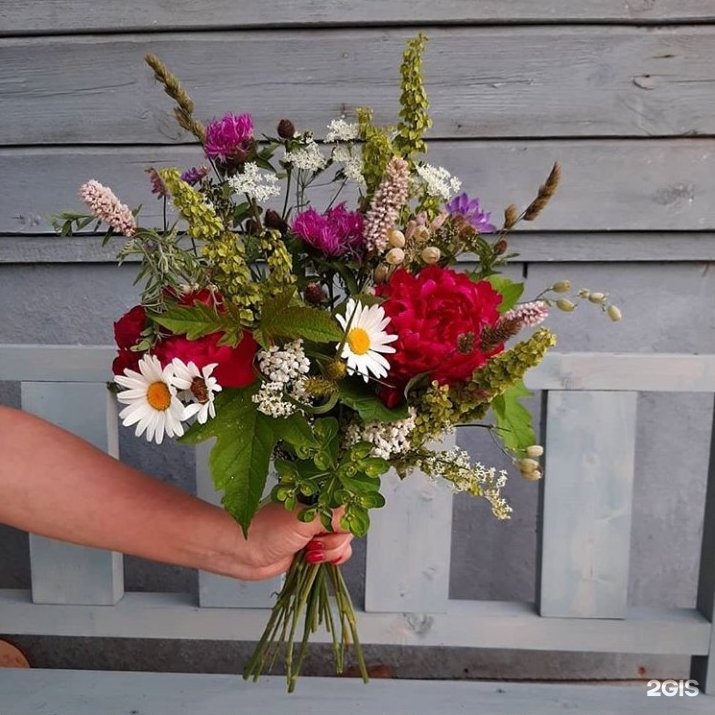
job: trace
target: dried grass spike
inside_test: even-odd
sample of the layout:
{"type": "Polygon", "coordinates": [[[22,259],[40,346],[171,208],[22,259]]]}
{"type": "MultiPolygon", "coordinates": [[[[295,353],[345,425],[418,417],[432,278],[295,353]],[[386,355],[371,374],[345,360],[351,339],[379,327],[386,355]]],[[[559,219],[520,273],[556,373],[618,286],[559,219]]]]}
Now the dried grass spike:
{"type": "Polygon", "coordinates": [[[533,202],[529,205],[524,213],[524,220],[532,221],[540,214],[556,191],[559,184],[561,171],[559,163],[555,162],[545,183],[540,186],[536,197],[533,202]]]}
{"type": "Polygon", "coordinates": [[[518,210],[516,204],[511,204],[507,206],[504,212],[504,220],[503,229],[508,230],[512,229],[516,224],[518,220],[518,210]]]}

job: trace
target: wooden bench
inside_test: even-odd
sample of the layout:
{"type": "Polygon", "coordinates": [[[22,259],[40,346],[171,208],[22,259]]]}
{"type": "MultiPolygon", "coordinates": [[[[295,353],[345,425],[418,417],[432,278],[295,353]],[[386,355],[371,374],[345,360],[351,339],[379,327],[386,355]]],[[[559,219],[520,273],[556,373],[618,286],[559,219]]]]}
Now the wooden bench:
{"type": "MultiPolygon", "coordinates": [[[[714,712],[715,651],[715,468],[710,471],[696,609],[631,608],[627,602],[634,463],[636,400],[638,391],[715,393],[715,355],[552,354],[528,378],[530,388],[545,391],[546,477],[541,484],[538,583],[535,603],[449,600],[448,592],[452,507],[450,490],[417,477],[407,482],[387,481],[388,507],[376,513],[367,548],[365,609],[358,614],[364,643],[614,653],[692,655],[692,675],[703,691],[697,696],[647,698],[645,683],[630,686],[385,680],[365,686],[358,681],[303,677],[294,696],[285,695],[282,677],[268,677],[257,685],[245,683],[239,676],[36,670],[0,670],[0,711],[1,715],[111,713],[116,714],[331,713],[552,713],[567,709],[591,713],[710,713],[714,712]],[[397,553],[377,545],[394,542],[399,532],[405,552],[397,553]]],[[[0,631],[8,634],[214,640],[251,640],[259,637],[276,582],[242,583],[200,572],[198,601],[183,593],[124,593],[122,556],[30,536],[32,590],[0,590],[0,631]]],[[[113,350],[110,346],[0,346],[0,380],[20,381],[22,407],[65,427],[113,454],[117,449],[116,408],[106,387],[113,350]]],[[[197,452],[197,491],[202,498],[215,499],[206,466],[206,446],[197,452]]]]}

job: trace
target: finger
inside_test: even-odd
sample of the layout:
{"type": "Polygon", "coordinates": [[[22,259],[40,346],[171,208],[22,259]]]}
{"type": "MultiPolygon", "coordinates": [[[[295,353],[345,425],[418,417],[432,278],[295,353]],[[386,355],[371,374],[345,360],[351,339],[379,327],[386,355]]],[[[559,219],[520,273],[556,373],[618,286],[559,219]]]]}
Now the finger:
{"type": "Polygon", "coordinates": [[[352,547],[349,543],[345,549],[344,549],[342,554],[335,559],[330,561],[333,565],[341,565],[350,559],[352,555],[352,547]]]}
{"type": "Polygon", "coordinates": [[[343,557],[347,550],[351,548],[350,543],[352,539],[352,535],[348,534],[335,534],[318,537],[314,539],[306,546],[305,559],[310,563],[319,563],[332,562],[343,557]]]}

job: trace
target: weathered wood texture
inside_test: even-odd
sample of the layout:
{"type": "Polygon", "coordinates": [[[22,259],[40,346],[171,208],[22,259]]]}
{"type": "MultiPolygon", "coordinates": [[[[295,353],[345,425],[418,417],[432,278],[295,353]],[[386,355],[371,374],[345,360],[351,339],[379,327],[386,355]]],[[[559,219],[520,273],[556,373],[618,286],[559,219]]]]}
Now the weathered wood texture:
{"type": "MultiPolygon", "coordinates": [[[[531,603],[492,601],[468,601],[450,600],[447,614],[357,612],[361,640],[366,643],[378,644],[575,651],[584,652],[706,655],[709,650],[711,625],[696,609],[670,609],[636,608],[629,610],[626,619],[541,618],[531,603]]],[[[101,637],[194,639],[252,641],[260,637],[270,612],[266,609],[198,608],[190,594],[129,592],[115,607],[47,605],[31,604],[28,591],[0,589],[0,613],[16,634],[101,637]]],[[[320,628],[311,638],[314,642],[328,642],[331,636],[320,628]]]]}
{"type": "Polygon", "coordinates": [[[326,2],[311,0],[281,0],[269,3],[258,0],[243,0],[240,4],[227,0],[207,0],[198,5],[188,0],[176,0],[170,4],[132,0],[120,5],[109,2],[99,4],[90,0],[35,0],[29,3],[18,0],[5,0],[0,11],[0,34],[48,34],[60,32],[188,29],[210,29],[232,27],[254,27],[357,25],[462,24],[604,22],[641,23],[712,21],[715,17],[715,11],[708,0],[579,0],[478,0],[397,0],[376,4],[367,0],[333,0],[326,2]]]}
{"type": "MultiPolygon", "coordinates": [[[[569,232],[547,233],[530,232],[526,234],[514,233],[509,239],[510,250],[519,253],[518,262],[530,263],[663,262],[715,262],[715,234],[711,232],[595,233],[569,232]]],[[[20,234],[13,236],[0,236],[0,264],[77,263],[116,263],[116,256],[123,242],[122,238],[113,238],[103,247],[101,237],[89,235],[63,239],[53,236],[20,234]]],[[[465,255],[459,262],[470,263],[474,258],[465,255]]],[[[127,259],[128,264],[137,259],[127,259]]]]}
{"type": "Polygon", "coordinates": [[[0,691],[4,693],[3,715],[23,715],[46,712],[48,702],[54,715],[132,715],[140,712],[155,715],[215,715],[222,713],[277,715],[361,715],[368,713],[398,715],[452,715],[471,713],[494,715],[539,715],[563,712],[593,715],[613,715],[618,712],[633,715],[708,715],[712,714],[712,698],[699,695],[695,697],[650,698],[646,696],[646,683],[612,686],[485,682],[460,682],[373,680],[367,688],[358,679],[302,678],[294,695],[286,695],[284,678],[277,676],[263,678],[259,684],[247,683],[234,675],[120,673],[37,670],[17,671],[0,672],[0,691]]]}
{"type": "MultiPolygon", "coordinates": [[[[299,128],[313,129],[319,137],[330,119],[364,105],[373,106],[379,123],[395,123],[398,109],[398,70],[403,44],[415,30],[323,30],[181,34],[0,39],[0,103],[3,108],[0,144],[169,143],[188,140],[171,115],[172,104],[143,62],[146,52],[158,54],[181,79],[196,102],[198,116],[208,118],[230,111],[251,111],[260,131],[273,132],[276,122],[287,112],[299,128]]],[[[689,26],[652,29],[611,27],[434,29],[425,61],[425,73],[434,125],[430,136],[445,138],[589,136],[715,135],[715,102],[711,88],[715,75],[715,28],[689,26]]]]}
{"type": "MultiPolygon", "coordinates": [[[[529,230],[596,231],[686,231],[715,229],[715,169],[715,142],[705,139],[673,139],[665,141],[640,141],[636,140],[447,142],[434,144],[431,160],[463,178],[465,190],[480,197],[484,205],[498,216],[505,204],[512,201],[523,207],[530,201],[556,159],[562,162],[564,179],[556,197],[529,230]]],[[[69,208],[81,209],[77,194],[78,185],[92,177],[111,185],[122,200],[132,206],[143,205],[141,219],[144,225],[158,225],[162,206],[150,196],[144,167],[171,165],[190,166],[202,160],[197,147],[128,147],[119,149],[90,147],[53,149],[39,148],[0,150],[0,233],[37,233],[51,230],[44,216],[69,208]]],[[[317,194],[319,207],[325,194],[317,194]]]]}
{"type": "MultiPolygon", "coordinates": [[[[30,534],[30,556],[32,580],[32,595],[34,603],[113,605],[123,596],[123,562],[121,554],[68,544],[30,534]]],[[[114,456],[118,456],[116,409],[113,399],[103,383],[83,383],[23,382],[21,387],[21,403],[24,410],[42,417],[84,438],[98,448],[108,452],[114,456]]]]}
{"type": "Polygon", "coordinates": [[[549,617],[622,618],[626,616],[633,488],[637,392],[578,392],[550,391],[547,400],[546,436],[546,456],[542,519],[539,609],[540,615],[549,617]]]}
{"type": "MultiPolygon", "coordinates": [[[[382,479],[382,492],[386,499],[386,506],[372,513],[370,531],[367,538],[367,552],[365,586],[365,610],[377,612],[413,612],[442,613],[447,611],[449,594],[449,575],[452,529],[452,492],[446,482],[431,480],[423,474],[412,474],[408,480],[401,480],[393,471],[382,479]]],[[[457,437],[453,434],[445,437],[442,443],[434,443],[435,449],[449,449],[455,445],[457,437]]]]}

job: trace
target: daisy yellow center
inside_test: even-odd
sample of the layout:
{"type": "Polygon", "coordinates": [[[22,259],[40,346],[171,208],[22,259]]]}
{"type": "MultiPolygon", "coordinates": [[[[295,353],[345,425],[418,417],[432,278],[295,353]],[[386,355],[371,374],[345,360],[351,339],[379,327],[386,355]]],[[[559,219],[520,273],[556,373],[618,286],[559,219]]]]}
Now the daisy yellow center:
{"type": "Polygon", "coordinates": [[[370,338],[367,331],[362,328],[356,327],[348,331],[347,342],[352,352],[358,355],[366,354],[370,348],[370,338]]]}
{"type": "Polygon", "coordinates": [[[155,410],[164,411],[169,408],[171,401],[171,396],[168,386],[163,382],[154,382],[148,386],[146,395],[148,404],[155,410]]]}

